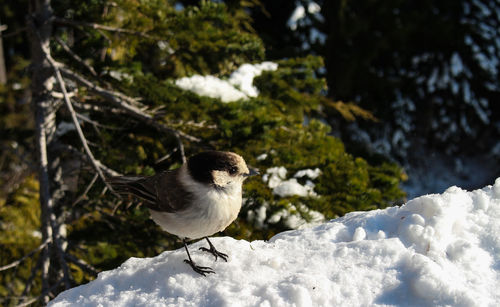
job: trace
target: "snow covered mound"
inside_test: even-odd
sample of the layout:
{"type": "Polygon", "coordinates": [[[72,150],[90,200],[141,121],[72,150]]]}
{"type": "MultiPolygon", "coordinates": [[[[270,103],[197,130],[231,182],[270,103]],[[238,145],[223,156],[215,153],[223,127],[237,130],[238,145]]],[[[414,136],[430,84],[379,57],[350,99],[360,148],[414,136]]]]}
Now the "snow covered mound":
{"type": "Polygon", "coordinates": [[[156,257],[143,259],[131,258],[115,270],[101,273],[95,281],[64,292],[51,302],[50,306],[290,306],[428,305],[437,306],[496,306],[500,301],[500,210],[500,178],[492,185],[470,193],[454,186],[441,194],[427,195],[412,200],[403,206],[365,212],[355,212],[313,228],[285,232],[277,235],[268,242],[236,240],[226,237],[216,238],[212,241],[219,250],[229,254],[229,262],[214,261],[212,255],[197,250],[207,242],[201,241],[191,245],[192,255],[199,265],[212,267],[217,273],[203,278],[182,261],[186,258],[184,250],[167,251],[156,257]]]}

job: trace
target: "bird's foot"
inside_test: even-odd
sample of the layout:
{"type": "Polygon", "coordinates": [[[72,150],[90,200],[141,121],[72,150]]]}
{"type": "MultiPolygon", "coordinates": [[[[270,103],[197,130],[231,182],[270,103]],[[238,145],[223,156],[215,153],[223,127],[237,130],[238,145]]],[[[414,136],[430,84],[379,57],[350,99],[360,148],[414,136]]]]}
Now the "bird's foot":
{"type": "Polygon", "coordinates": [[[227,254],[217,251],[213,245],[210,245],[210,248],[201,247],[199,248],[200,250],[208,252],[215,256],[215,260],[217,260],[218,257],[222,258],[223,260],[227,262],[228,256],[227,254]]]}
{"type": "Polygon", "coordinates": [[[212,268],[208,267],[200,266],[196,265],[192,260],[185,259],[184,262],[190,265],[194,271],[204,276],[206,276],[206,274],[215,273],[212,268]]]}

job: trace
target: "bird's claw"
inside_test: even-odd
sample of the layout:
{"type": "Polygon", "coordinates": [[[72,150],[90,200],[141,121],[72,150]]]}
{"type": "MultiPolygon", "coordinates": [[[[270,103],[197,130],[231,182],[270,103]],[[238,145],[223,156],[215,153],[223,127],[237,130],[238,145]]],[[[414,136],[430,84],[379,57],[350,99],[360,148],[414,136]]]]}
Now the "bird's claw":
{"type": "Polygon", "coordinates": [[[220,257],[225,261],[227,262],[228,256],[227,254],[217,251],[212,245],[211,248],[200,247],[199,250],[205,251],[211,253],[215,258],[216,261],[218,257],[220,257]]]}
{"type": "Polygon", "coordinates": [[[204,276],[206,276],[206,274],[215,273],[212,268],[208,267],[200,266],[196,265],[193,261],[186,259],[185,258],[184,262],[190,265],[193,270],[198,273],[204,276]]]}

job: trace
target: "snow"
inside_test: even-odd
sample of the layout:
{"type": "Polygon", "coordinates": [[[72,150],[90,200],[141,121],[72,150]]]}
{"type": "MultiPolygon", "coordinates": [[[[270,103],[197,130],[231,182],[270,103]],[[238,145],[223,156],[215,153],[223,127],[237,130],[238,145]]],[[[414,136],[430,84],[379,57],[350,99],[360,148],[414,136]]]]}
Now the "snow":
{"type": "Polygon", "coordinates": [[[182,78],[175,81],[175,85],[185,90],[191,91],[201,96],[206,96],[220,99],[224,102],[230,102],[251,97],[257,97],[259,93],[257,89],[253,85],[253,79],[262,74],[263,71],[273,71],[278,68],[278,64],[271,62],[264,62],[257,64],[244,64],[231,74],[228,80],[224,80],[210,75],[205,76],[197,75],[182,78]]]}
{"type": "Polygon", "coordinates": [[[266,241],[248,241],[222,237],[211,239],[218,249],[229,254],[228,262],[214,260],[211,255],[198,250],[206,242],[200,241],[190,245],[192,255],[199,265],[212,267],[216,273],[203,278],[182,261],[186,258],[184,250],[167,251],[153,258],[131,258],[116,269],[100,273],[95,281],[61,293],[48,305],[53,307],[70,306],[361,306],[409,306],[496,306],[500,299],[500,183],[499,177],[494,185],[470,192],[452,186],[443,193],[420,196],[402,206],[364,212],[355,212],[312,228],[283,232],[266,241]]]}
{"type": "Polygon", "coordinates": [[[273,189],[273,194],[277,195],[281,197],[285,197],[297,195],[302,197],[313,196],[317,195],[314,191],[315,184],[310,180],[307,180],[305,184],[303,185],[298,182],[297,178],[308,177],[311,179],[316,179],[320,173],[319,169],[312,170],[312,169],[299,170],[294,176],[294,178],[286,179],[287,169],[281,166],[282,167],[273,167],[266,170],[266,174],[262,175],[262,180],[268,183],[269,188],[273,189]]]}
{"type": "MultiPolygon", "coordinates": [[[[318,225],[324,222],[325,218],[323,214],[314,210],[309,209],[305,204],[299,203],[296,205],[289,203],[288,208],[284,208],[275,213],[269,217],[268,222],[272,224],[283,222],[283,224],[289,228],[294,229],[302,229],[318,225]],[[309,217],[308,219],[305,219],[302,214],[303,214],[309,217]]],[[[264,206],[265,210],[268,209],[264,206]]]]}
{"type": "Polygon", "coordinates": [[[61,136],[69,132],[73,131],[77,130],[76,129],[73,122],[71,122],[61,121],[58,125],[55,133],[56,133],[57,136],[61,136]]]}
{"type": "MultiPolygon", "coordinates": [[[[288,21],[287,22],[288,27],[292,30],[294,31],[297,29],[298,23],[306,18],[306,14],[305,7],[302,5],[298,5],[292,13],[288,21]]],[[[307,10],[309,14],[321,16],[317,18],[323,18],[320,14],[321,8],[316,2],[312,1],[310,1],[307,6],[307,10]]]]}

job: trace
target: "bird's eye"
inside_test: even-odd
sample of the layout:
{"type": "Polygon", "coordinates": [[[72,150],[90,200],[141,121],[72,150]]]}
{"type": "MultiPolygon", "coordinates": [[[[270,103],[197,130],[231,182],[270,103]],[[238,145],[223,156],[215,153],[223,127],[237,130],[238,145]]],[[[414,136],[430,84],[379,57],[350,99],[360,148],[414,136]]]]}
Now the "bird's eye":
{"type": "Polygon", "coordinates": [[[236,167],[232,167],[229,169],[229,173],[232,175],[236,174],[238,172],[238,168],[236,167]]]}

